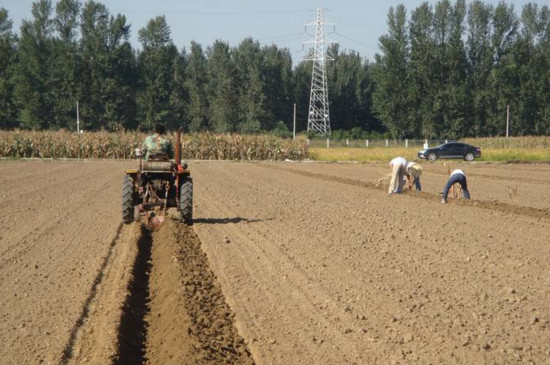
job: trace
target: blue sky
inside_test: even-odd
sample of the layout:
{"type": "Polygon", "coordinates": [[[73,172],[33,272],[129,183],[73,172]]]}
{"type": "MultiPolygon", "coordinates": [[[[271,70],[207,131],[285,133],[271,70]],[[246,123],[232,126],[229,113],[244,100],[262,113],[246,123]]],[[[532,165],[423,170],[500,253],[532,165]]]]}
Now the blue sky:
{"type": "MultiPolygon", "coordinates": [[[[326,38],[338,42],[341,49],[353,50],[372,61],[378,50],[378,38],[387,32],[386,20],[389,7],[403,3],[409,12],[422,4],[421,0],[408,0],[404,1],[392,0],[385,1],[327,0],[322,1],[302,0],[272,0],[268,1],[252,0],[160,0],[151,1],[119,0],[117,1],[98,1],[105,4],[112,14],[124,14],[131,25],[132,36],[131,40],[134,47],[139,47],[137,36],[138,30],[145,26],[150,19],[159,15],[165,15],[172,32],[172,39],[178,48],[189,48],[191,41],[196,41],[205,48],[218,39],[228,42],[231,46],[235,46],[246,37],[251,37],[264,45],[273,44],[290,49],[295,64],[303,59],[309,46],[303,42],[313,38],[314,27],[307,28],[309,34],[304,33],[305,24],[314,21],[316,17],[315,9],[319,7],[325,8],[325,22],[335,23],[335,28],[326,26],[326,38]]],[[[18,34],[22,19],[31,19],[32,0],[1,0],[0,7],[5,7],[14,23],[15,30],[18,34]]],[[[520,14],[522,6],[529,0],[506,1],[515,6],[516,14],[520,14]]],[[[550,0],[539,0],[534,2],[540,5],[550,5],[550,0]]],[[[484,3],[498,4],[498,0],[485,0],[484,3]]],[[[437,1],[428,1],[433,5],[437,1]]]]}

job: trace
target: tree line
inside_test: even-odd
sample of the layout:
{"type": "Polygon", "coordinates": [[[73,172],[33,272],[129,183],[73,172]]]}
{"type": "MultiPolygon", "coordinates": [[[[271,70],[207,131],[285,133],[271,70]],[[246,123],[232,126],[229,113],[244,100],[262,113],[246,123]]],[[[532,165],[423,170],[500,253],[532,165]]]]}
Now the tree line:
{"type": "MultiPolygon", "coordinates": [[[[189,48],[178,49],[171,39],[171,32],[164,16],[153,17],[137,34],[141,49],[134,49],[130,43],[130,25],[124,15],[111,13],[105,5],[96,1],[61,0],[54,4],[49,0],[38,0],[32,4],[32,18],[22,22],[19,33],[15,32],[7,10],[0,7],[0,129],[76,129],[76,104],[78,100],[81,129],[90,130],[150,130],[157,121],[172,129],[182,126],[188,131],[255,133],[266,131],[286,133],[292,128],[293,104],[297,104],[297,131],[306,130],[312,64],[303,60],[294,66],[289,49],[263,44],[248,37],[234,47],[219,39],[206,48],[192,41],[189,48]]],[[[379,38],[380,52],[371,63],[354,51],[341,51],[337,44],[329,46],[328,55],[334,60],[327,63],[331,126],[333,130],[348,130],[387,133],[396,138],[458,138],[466,136],[502,135],[505,131],[506,107],[510,108],[510,130],[513,135],[550,134],[550,11],[548,6],[525,5],[518,17],[513,6],[502,2],[495,7],[479,1],[472,2],[440,0],[434,6],[424,3],[408,14],[403,4],[388,10],[388,33],[379,38]]]]}

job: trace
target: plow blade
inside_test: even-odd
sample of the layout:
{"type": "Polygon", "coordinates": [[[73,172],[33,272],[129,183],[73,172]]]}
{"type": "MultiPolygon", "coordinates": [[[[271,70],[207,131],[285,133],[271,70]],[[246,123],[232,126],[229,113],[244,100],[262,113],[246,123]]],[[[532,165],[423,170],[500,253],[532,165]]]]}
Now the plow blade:
{"type": "Polygon", "coordinates": [[[147,221],[147,227],[153,230],[158,230],[164,222],[165,218],[163,215],[151,215],[147,221]]]}

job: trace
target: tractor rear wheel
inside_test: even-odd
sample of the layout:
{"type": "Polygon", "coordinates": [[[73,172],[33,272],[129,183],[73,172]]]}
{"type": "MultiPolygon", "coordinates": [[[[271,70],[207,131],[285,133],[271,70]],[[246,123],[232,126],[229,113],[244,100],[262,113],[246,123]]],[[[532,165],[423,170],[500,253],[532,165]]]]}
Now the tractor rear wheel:
{"type": "Polygon", "coordinates": [[[181,218],[183,222],[190,225],[193,221],[193,183],[192,178],[185,178],[180,188],[180,203],[179,201],[180,206],[181,218]]]}
{"type": "Polygon", "coordinates": [[[134,181],[131,176],[125,175],[123,180],[122,189],[122,219],[123,223],[128,224],[134,222],[134,206],[133,202],[134,190],[134,181]]]}

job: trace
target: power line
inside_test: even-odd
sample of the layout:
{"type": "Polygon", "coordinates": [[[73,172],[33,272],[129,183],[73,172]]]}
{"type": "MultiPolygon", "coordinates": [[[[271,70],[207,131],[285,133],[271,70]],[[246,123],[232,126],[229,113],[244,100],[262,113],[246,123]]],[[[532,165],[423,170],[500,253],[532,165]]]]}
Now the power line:
{"type": "MultiPolygon", "coordinates": [[[[214,16],[221,15],[225,16],[236,15],[278,15],[299,14],[309,12],[305,10],[298,11],[203,11],[196,12],[178,11],[169,11],[169,15],[178,15],[201,16],[214,16]]],[[[158,14],[158,11],[139,10],[125,10],[125,13],[144,14],[158,14]]]]}
{"type": "Polygon", "coordinates": [[[372,49],[376,49],[378,48],[371,45],[361,41],[355,39],[344,35],[340,33],[336,32],[333,33],[340,37],[341,37],[361,45],[368,47],[372,49]]]}
{"type": "Polygon", "coordinates": [[[278,36],[269,37],[257,40],[261,42],[275,40],[293,39],[297,39],[302,38],[307,34],[303,33],[295,33],[291,34],[278,36]]]}

